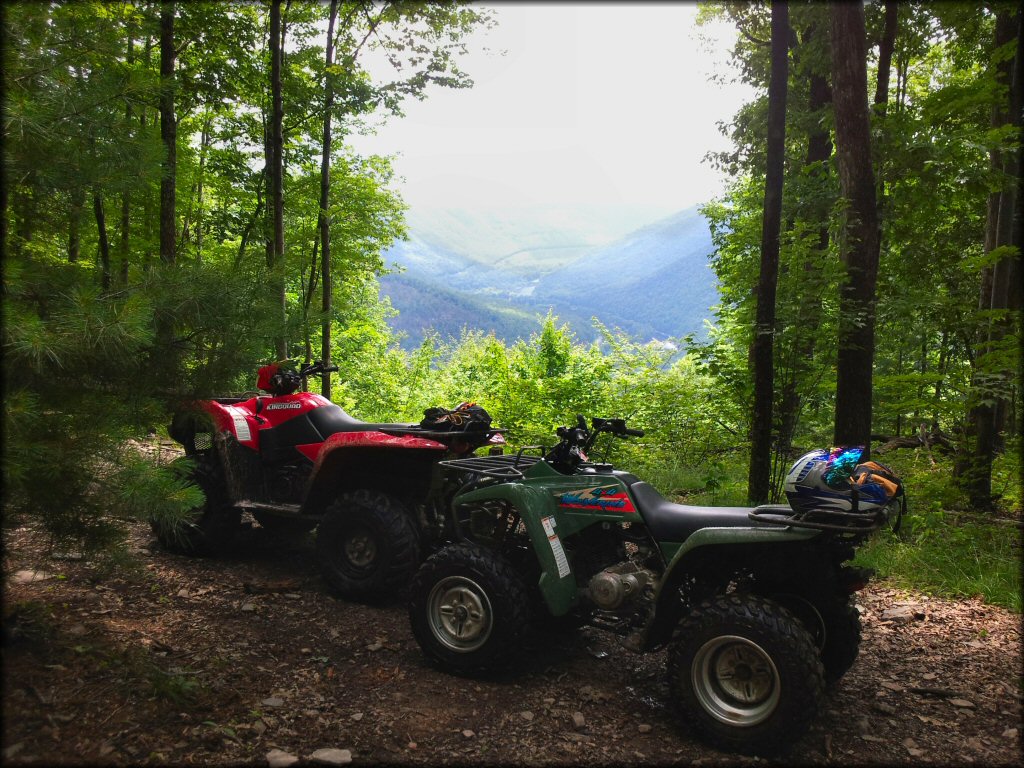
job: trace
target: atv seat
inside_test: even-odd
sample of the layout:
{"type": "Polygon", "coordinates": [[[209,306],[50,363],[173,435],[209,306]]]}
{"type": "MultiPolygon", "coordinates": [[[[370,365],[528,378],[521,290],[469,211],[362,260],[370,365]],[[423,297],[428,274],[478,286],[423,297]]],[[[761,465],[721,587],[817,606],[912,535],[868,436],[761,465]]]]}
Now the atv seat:
{"type": "Polygon", "coordinates": [[[758,523],[752,522],[748,515],[752,508],[743,507],[692,506],[673,503],[663,497],[655,488],[643,481],[632,483],[630,488],[638,507],[651,534],[657,541],[683,542],[696,531],[706,528],[737,527],[759,527],[758,523]]]}
{"type": "Polygon", "coordinates": [[[315,409],[309,412],[309,419],[320,435],[321,439],[325,439],[332,434],[342,432],[384,431],[388,430],[399,431],[408,431],[418,428],[413,424],[384,424],[363,422],[351,416],[338,406],[332,404],[315,409]]]}

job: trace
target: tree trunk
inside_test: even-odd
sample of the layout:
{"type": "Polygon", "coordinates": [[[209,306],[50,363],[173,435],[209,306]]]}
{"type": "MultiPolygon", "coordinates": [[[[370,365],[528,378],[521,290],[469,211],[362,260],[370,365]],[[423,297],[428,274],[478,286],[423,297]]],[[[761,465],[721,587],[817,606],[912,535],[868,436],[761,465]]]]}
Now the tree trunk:
{"type": "Polygon", "coordinates": [[[80,256],[81,237],[80,233],[82,212],[85,204],[85,189],[77,185],[71,191],[70,196],[68,238],[68,262],[77,262],[80,256]]]}
{"type": "Polygon", "coordinates": [[[204,122],[201,137],[200,152],[198,172],[196,204],[197,210],[195,223],[196,245],[196,259],[201,262],[202,258],[204,214],[204,177],[207,155],[212,139],[211,135],[212,125],[212,115],[208,114],[204,122]]]}
{"type": "MultiPolygon", "coordinates": [[[[891,65],[898,25],[898,5],[896,0],[885,0],[885,22],[883,34],[879,47],[876,87],[874,102],[876,116],[881,120],[881,128],[884,132],[884,119],[887,113],[891,65]]],[[[885,186],[885,174],[880,156],[877,168],[877,198],[879,227],[882,221],[886,195],[885,186]]],[[[883,145],[885,137],[882,133],[881,138],[883,145]]]]}
{"type": "MultiPolygon", "coordinates": [[[[130,211],[130,193],[126,190],[121,193],[121,205],[119,251],[119,259],[118,284],[125,287],[128,283],[129,265],[130,211]]],[[[130,21],[127,27],[126,61],[130,69],[135,59],[135,24],[130,21]]],[[[134,112],[131,100],[126,98],[125,111],[125,130],[129,135],[133,135],[132,125],[134,121],[134,112]]]]}
{"type": "MultiPolygon", "coordinates": [[[[993,503],[991,485],[992,463],[999,440],[1000,422],[1005,420],[1007,396],[997,387],[981,386],[980,381],[1012,377],[1012,371],[986,370],[985,355],[993,350],[1005,336],[1010,318],[997,318],[990,320],[979,342],[978,354],[975,360],[975,397],[981,400],[971,409],[969,430],[974,432],[973,456],[966,470],[966,485],[972,506],[981,509],[991,509],[993,503]]],[[[1020,182],[1019,149],[990,155],[992,167],[1003,174],[1003,186],[994,196],[990,194],[985,243],[987,251],[1012,244],[1017,230],[1017,194],[1020,182]]],[[[1007,8],[997,11],[993,50],[1001,48],[1017,38],[1018,44],[1014,59],[997,63],[995,73],[997,81],[1006,88],[1006,100],[992,109],[992,124],[995,129],[1010,124],[1015,125],[1019,135],[1021,126],[1020,109],[1021,67],[1020,12],[1011,16],[1007,8]]],[[[1019,273],[1019,256],[1005,256],[989,269],[982,271],[978,308],[983,311],[1012,310],[1012,297],[1019,295],[1011,283],[1019,273]]]]}
{"type": "Polygon", "coordinates": [[[836,404],[835,408],[834,441],[836,445],[864,445],[866,457],[870,451],[875,308],[879,247],[876,188],[871,163],[864,160],[871,157],[870,126],[868,110],[864,11],[863,4],[836,2],[831,5],[831,25],[833,92],[835,112],[836,152],[841,194],[847,203],[840,238],[840,252],[846,275],[840,290],[836,404]]]}
{"type": "Polygon", "coordinates": [[[172,0],[161,4],[160,25],[160,116],[161,138],[164,149],[164,161],[160,189],[160,257],[163,264],[174,264],[176,260],[175,210],[176,206],[176,124],[174,100],[175,84],[175,64],[174,31],[175,4],[172,0]]]}
{"type": "Polygon", "coordinates": [[[287,359],[287,309],[283,258],[284,250],[283,198],[283,116],[281,72],[283,43],[281,25],[281,0],[272,0],[270,19],[272,111],[270,130],[271,159],[269,200],[271,205],[272,223],[272,259],[271,270],[272,294],[279,307],[281,325],[276,341],[276,352],[279,359],[287,359]]]}
{"type": "Polygon", "coordinates": [[[754,394],[751,435],[751,455],[748,479],[748,497],[752,503],[759,504],[768,500],[771,471],[771,441],[774,389],[774,362],[775,306],[779,259],[785,149],[785,114],[787,93],[789,28],[787,3],[783,0],[773,0],[771,7],[771,70],[768,95],[767,153],[760,269],[757,291],[756,319],[751,354],[753,364],[754,394]]]}
{"type": "Polygon", "coordinates": [[[98,247],[101,269],[101,284],[104,294],[110,290],[111,280],[110,255],[103,202],[102,196],[98,190],[93,192],[93,205],[98,235],[98,247]]]}
{"type": "MultiPolygon", "coordinates": [[[[329,202],[330,188],[331,126],[334,97],[333,86],[333,76],[330,70],[333,64],[333,39],[338,10],[338,0],[332,0],[326,44],[324,114],[319,211],[319,222],[321,250],[321,283],[323,319],[322,324],[321,357],[325,367],[331,363],[331,337],[333,288],[332,283],[331,264],[329,202]]],[[[329,371],[322,374],[322,395],[328,399],[331,394],[331,379],[329,371]]]]}
{"type": "MultiPolygon", "coordinates": [[[[789,452],[797,426],[802,401],[800,386],[813,361],[821,312],[821,295],[812,289],[822,283],[822,264],[827,253],[829,244],[828,216],[832,206],[832,195],[820,194],[808,208],[808,219],[820,222],[817,247],[802,265],[803,283],[807,289],[801,296],[794,325],[798,337],[794,342],[793,361],[790,375],[784,380],[779,401],[779,433],[773,472],[772,496],[776,499],[781,489],[781,483],[789,463],[789,452]]],[[[805,160],[806,173],[813,178],[823,181],[829,176],[829,162],[833,146],[823,111],[831,102],[831,92],[826,73],[812,70],[809,74],[809,89],[808,114],[819,118],[811,122],[817,126],[808,136],[805,160]]],[[[805,30],[802,47],[811,49],[819,32],[813,24],[805,30]]]]}
{"type": "Polygon", "coordinates": [[[125,287],[128,282],[130,253],[129,249],[130,239],[130,196],[126,190],[121,196],[120,236],[118,249],[119,259],[119,265],[118,284],[125,287]]]}
{"type": "MultiPolygon", "coordinates": [[[[153,228],[154,224],[153,208],[154,196],[149,189],[144,189],[142,193],[143,250],[142,267],[144,273],[148,273],[151,267],[153,256],[153,247],[155,240],[153,228]]],[[[147,33],[143,49],[143,60],[147,71],[151,69],[152,60],[153,36],[147,33]]],[[[144,101],[139,112],[139,136],[146,136],[149,123],[149,111],[144,101]]]]}
{"type": "Polygon", "coordinates": [[[884,6],[885,12],[885,22],[883,36],[880,42],[877,71],[876,90],[874,100],[878,113],[884,116],[887,110],[891,65],[893,55],[898,24],[898,3],[894,0],[885,0],[884,6]]]}

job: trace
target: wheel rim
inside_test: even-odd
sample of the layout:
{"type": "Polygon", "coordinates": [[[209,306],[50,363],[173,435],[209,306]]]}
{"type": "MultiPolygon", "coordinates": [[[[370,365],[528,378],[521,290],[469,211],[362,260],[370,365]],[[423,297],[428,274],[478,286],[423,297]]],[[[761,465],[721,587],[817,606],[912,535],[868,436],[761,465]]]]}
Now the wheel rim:
{"type": "Polygon", "coordinates": [[[696,653],[691,670],[693,689],[703,709],[720,722],[735,726],[750,727],[765,721],[776,709],[780,696],[779,676],[771,657],[759,645],[744,637],[727,635],[714,638],[705,643],[696,653]]]}
{"type": "Polygon", "coordinates": [[[365,569],[372,565],[377,555],[377,546],[374,537],[364,529],[356,529],[344,541],[343,547],[346,558],[351,565],[359,569],[365,569]]]}
{"type": "Polygon", "coordinates": [[[490,637],[493,626],[493,613],[490,601],[484,589],[471,579],[460,576],[452,576],[439,581],[430,592],[427,603],[429,625],[433,636],[447,648],[457,652],[472,652],[482,647],[490,637]]]}

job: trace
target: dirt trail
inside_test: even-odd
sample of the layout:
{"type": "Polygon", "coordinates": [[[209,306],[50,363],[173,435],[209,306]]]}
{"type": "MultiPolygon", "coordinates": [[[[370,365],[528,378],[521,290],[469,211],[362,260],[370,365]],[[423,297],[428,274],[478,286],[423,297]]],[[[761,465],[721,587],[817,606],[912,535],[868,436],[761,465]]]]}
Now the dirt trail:
{"type": "MultiPolygon", "coordinates": [[[[284,545],[256,527],[244,532],[231,554],[216,560],[194,560],[152,549],[148,528],[138,525],[131,540],[142,564],[128,576],[106,574],[85,559],[54,559],[44,551],[41,537],[24,528],[7,533],[4,559],[5,607],[3,755],[5,764],[268,764],[267,754],[276,749],[303,759],[322,748],[349,750],[353,763],[452,764],[744,764],[763,761],[720,753],[695,740],[670,707],[663,679],[664,652],[641,657],[619,647],[614,638],[592,629],[556,639],[536,637],[519,667],[495,678],[472,679],[449,676],[426,665],[410,633],[403,604],[369,607],[333,599],[315,571],[309,538],[284,545]]],[[[953,602],[895,590],[881,582],[860,595],[865,634],[860,659],[832,693],[811,733],[793,748],[786,764],[1019,764],[1021,752],[1020,616],[975,601],[953,602]]]]}

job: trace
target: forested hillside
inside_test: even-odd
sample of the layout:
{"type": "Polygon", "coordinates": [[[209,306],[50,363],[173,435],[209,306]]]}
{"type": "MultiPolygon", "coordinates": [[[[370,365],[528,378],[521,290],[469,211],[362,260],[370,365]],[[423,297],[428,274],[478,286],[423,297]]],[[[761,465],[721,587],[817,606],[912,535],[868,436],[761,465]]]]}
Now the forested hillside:
{"type": "MultiPolygon", "coordinates": [[[[801,449],[838,442],[868,442],[905,471],[919,471],[927,504],[982,509],[1019,507],[1019,281],[1020,14],[1014,4],[866,4],[864,32],[834,30],[836,5],[793,3],[775,59],[788,63],[770,98],[770,7],[762,4],[708,5],[702,12],[735,23],[734,71],[761,94],[722,122],[734,146],[712,159],[729,180],[727,193],[693,213],[663,220],[611,246],[622,221],[584,242],[560,241],[558,255],[520,284],[525,295],[509,315],[481,302],[499,265],[482,258],[447,280],[445,332],[474,317],[526,333],[530,316],[556,311],[519,342],[474,332],[452,340],[430,336],[416,349],[402,349],[388,323],[395,310],[377,297],[389,250],[409,232],[386,158],[354,156],[344,143],[367,115],[394,113],[408,99],[472,83],[457,61],[471,32],[494,22],[484,8],[452,4],[286,4],[21,3],[4,5],[4,182],[3,186],[5,503],[9,512],[41,516],[58,536],[114,535],[118,515],[189,505],[189,492],[124,448],[126,439],[165,428],[168,410],[185,397],[251,389],[258,365],[278,358],[328,359],[342,366],[324,390],[361,419],[418,419],[426,406],[474,399],[486,405],[514,442],[544,439],[574,412],[625,416],[649,432],[631,458],[669,489],[778,498],[780,473],[801,449]],[[712,332],[677,351],[647,340],[687,333],[717,300],[712,332]],[[387,82],[376,82],[360,65],[370,47],[386,49],[396,67],[387,82]],[[751,490],[734,476],[753,454],[769,482],[751,490]],[[765,225],[768,208],[777,211],[776,257],[765,225]],[[710,273],[699,262],[709,247],[696,236],[711,222],[710,273]],[[626,334],[588,325],[591,314],[626,334]],[[767,168],[777,185],[766,197],[767,168]]],[[[439,217],[433,232],[404,246],[420,260],[409,291],[449,273],[432,262],[439,235],[452,234],[451,265],[465,264],[473,240],[467,227],[439,217]]],[[[500,238],[489,255],[521,270],[545,243],[515,247],[500,238]]]]}
{"type": "MultiPolygon", "coordinates": [[[[382,278],[381,291],[399,312],[390,326],[406,334],[402,346],[418,347],[425,333],[436,331],[443,338],[458,337],[463,329],[483,330],[509,342],[528,337],[537,327],[536,319],[551,312],[576,329],[588,335],[592,318],[644,339],[666,340],[691,335],[704,339],[706,323],[717,300],[714,275],[707,263],[712,250],[709,222],[693,208],[628,232],[606,244],[579,245],[587,238],[608,239],[600,233],[621,228],[607,210],[578,206],[563,218],[547,210],[548,224],[538,212],[521,212],[516,220],[483,212],[468,217],[450,210],[439,220],[459,222],[448,237],[436,218],[428,224],[414,218],[408,239],[394,244],[383,256],[402,270],[382,278]],[[468,239],[466,219],[475,227],[476,240],[468,239]],[[678,274],[687,276],[681,284],[675,279],[678,274]]],[[[624,225],[631,218],[628,211],[619,214],[624,225]]]]}
{"type": "MultiPolygon", "coordinates": [[[[712,114],[730,145],[707,155],[725,190],[689,210],[590,209],[577,200],[532,210],[408,210],[392,157],[357,154],[353,137],[450,88],[474,95],[467,58],[514,4],[380,0],[162,2],[1,2],[3,458],[3,758],[5,763],[187,764],[526,763],[702,764],[734,752],[811,764],[1012,763],[1020,754],[1021,468],[1021,285],[1024,13],[1020,2],[701,2],[694,25],[723,22],[730,33],[729,65],[710,77],[744,82],[754,95],[733,114],[712,114]],[[783,486],[790,468],[800,472],[806,497],[783,486]]],[[[642,107],[650,92],[699,112],[676,88],[647,89],[666,43],[635,35],[659,57],[639,66],[614,26],[598,37],[577,17],[566,34],[548,34],[553,3],[524,4],[519,40],[555,46],[570,76],[535,102],[536,82],[493,111],[528,109],[545,132],[559,114],[577,135],[595,123],[572,120],[584,90],[633,127],[562,166],[572,140],[540,153],[544,167],[584,168],[581,156],[639,168],[637,142],[666,146],[642,107]],[[594,61],[613,63],[620,87],[593,73],[594,61]],[[588,65],[571,44],[601,37],[588,65]]],[[[672,47],[693,43],[690,29],[669,30],[672,47]]],[[[640,3],[612,7],[620,15],[650,11],[640,3]]],[[[663,172],[682,187],[687,175],[666,163],[663,172]]]]}

